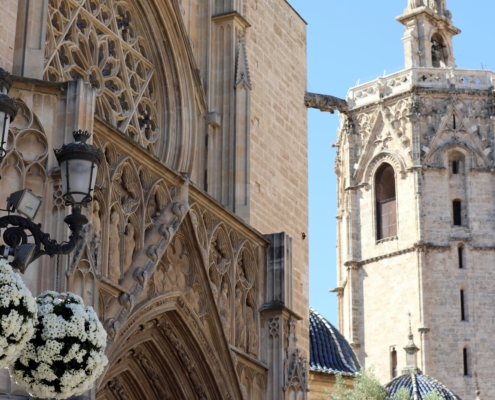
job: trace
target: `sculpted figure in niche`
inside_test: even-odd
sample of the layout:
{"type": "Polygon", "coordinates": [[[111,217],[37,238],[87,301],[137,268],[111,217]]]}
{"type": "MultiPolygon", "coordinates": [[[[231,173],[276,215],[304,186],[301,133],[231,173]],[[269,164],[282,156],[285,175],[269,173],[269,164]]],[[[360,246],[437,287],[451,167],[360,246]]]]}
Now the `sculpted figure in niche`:
{"type": "Polygon", "coordinates": [[[215,284],[213,279],[212,278],[211,267],[210,270],[210,275],[209,273],[210,279],[210,285],[215,302],[218,303],[218,288],[216,284],[215,284]]]}
{"type": "Polygon", "coordinates": [[[127,223],[126,230],[124,236],[124,274],[128,270],[132,263],[132,258],[135,248],[136,243],[135,238],[135,231],[134,227],[131,223],[127,223]]]}
{"type": "Polygon", "coordinates": [[[165,287],[165,291],[176,290],[181,292],[185,292],[187,287],[187,283],[186,274],[189,270],[189,266],[188,262],[187,257],[180,255],[181,248],[178,243],[177,246],[174,250],[171,246],[167,251],[167,257],[166,270],[168,278],[165,287]]]}
{"type": "Polygon", "coordinates": [[[156,220],[161,214],[164,208],[164,202],[158,192],[155,192],[155,193],[150,200],[149,204],[148,205],[148,214],[152,220],[156,220]]]}
{"type": "Polygon", "coordinates": [[[244,260],[241,255],[241,257],[238,261],[238,275],[240,280],[245,281],[246,281],[246,272],[244,260]]]}
{"type": "Polygon", "coordinates": [[[230,338],[230,311],[228,293],[228,286],[226,282],[222,282],[221,292],[219,298],[219,310],[220,316],[224,331],[228,339],[230,338]]]}
{"type": "Polygon", "coordinates": [[[115,378],[109,382],[108,385],[110,389],[115,396],[116,394],[118,398],[124,400],[130,400],[130,399],[126,392],[124,387],[120,381],[119,382],[118,378],[115,378]]]}
{"type": "Polygon", "coordinates": [[[98,201],[99,200],[94,200],[92,205],[93,205],[92,219],[93,229],[93,234],[99,236],[100,238],[101,234],[101,224],[100,209],[100,205],[98,201]]]}
{"type": "Polygon", "coordinates": [[[229,267],[230,260],[227,256],[226,250],[225,246],[220,245],[217,238],[214,237],[211,242],[210,255],[210,264],[211,266],[215,265],[219,271],[223,272],[229,267]]]}
{"type": "Polygon", "coordinates": [[[235,312],[236,334],[236,347],[245,350],[246,344],[246,328],[244,319],[243,315],[242,298],[242,290],[238,287],[236,288],[235,305],[235,312]]]}
{"type": "Polygon", "coordinates": [[[246,307],[246,314],[247,340],[247,352],[255,356],[257,355],[258,342],[258,338],[256,330],[255,313],[254,308],[251,307],[249,302],[246,307]]]}
{"type": "Polygon", "coordinates": [[[187,296],[187,298],[192,307],[196,312],[198,315],[200,312],[200,296],[199,292],[194,289],[191,289],[187,296]]]}
{"type": "Polygon", "coordinates": [[[113,211],[110,218],[109,237],[109,256],[108,269],[109,279],[117,284],[121,276],[120,263],[120,235],[119,226],[120,218],[119,214],[115,211],[113,211]]]}
{"type": "Polygon", "coordinates": [[[93,227],[92,233],[92,237],[90,245],[91,245],[91,249],[94,255],[94,259],[97,266],[99,266],[101,258],[101,224],[100,209],[100,205],[98,201],[94,199],[93,204],[92,219],[91,219],[93,227]]]}

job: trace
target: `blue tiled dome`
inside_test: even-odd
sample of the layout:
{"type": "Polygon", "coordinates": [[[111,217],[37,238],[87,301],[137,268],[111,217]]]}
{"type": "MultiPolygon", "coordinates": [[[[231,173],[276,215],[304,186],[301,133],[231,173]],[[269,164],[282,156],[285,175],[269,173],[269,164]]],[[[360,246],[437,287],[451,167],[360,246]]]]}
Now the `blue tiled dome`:
{"type": "Polygon", "coordinates": [[[411,374],[404,374],[393,380],[384,386],[389,391],[389,398],[398,392],[402,387],[406,387],[409,391],[411,398],[423,400],[427,394],[435,391],[441,394],[447,400],[461,400],[460,397],[455,394],[448,389],[441,383],[434,379],[426,375],[419,373],[415,373],[411,374]]]}
{"type": "Polygon", "coordinates": [[[347,341],[334,326],[312,308],[310,308],[310,371],[332,374],[355,375],[359,371],[360,367],[359,363],[352,349],[347,341]]]}

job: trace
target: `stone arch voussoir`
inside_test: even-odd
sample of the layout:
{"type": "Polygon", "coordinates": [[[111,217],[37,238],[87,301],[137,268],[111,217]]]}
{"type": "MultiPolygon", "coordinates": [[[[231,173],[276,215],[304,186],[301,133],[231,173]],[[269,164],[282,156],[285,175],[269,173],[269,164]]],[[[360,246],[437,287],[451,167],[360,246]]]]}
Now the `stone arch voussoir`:
{"type": "Polygon", "coordinates": [[[396,175],[398,175],[402,178],[404,178],[406,173],[406,165],[404,161],[400,155],[392,153],[386,152],[382,152],[375,157],[367,164],[363,174],[363,183],[371,186],[372,179],[375,175],[377,170],[383,163],[387,163],[391,165],[394,169],[396,175]]]}
{"type": "Polygon", "coordinates": [[[97,383],[97,399],[104,399],[108,391],[115,392],[118,383],[126,393],[128,400],[138,399],[135,394],[131,393],[132,389],[121,377],[136,377],[140,374],[144,374],[149,385],[149,392],[146,398],[151,400],[158,399],[162,400],[171,399],[177,400],[190,398],[207,399],[241,399],[241,393],[233,365],[225,365],[230,361],[230,354],[227,345],[223,350],[225,354],[220,354],[210,341],[207,333],[200,319],[182,295],[176,291],[162,296],[155,298],[133,312],[124,324],[108,354],[109,366],[104,375],[97,383]],[[177,389],[181,384],[183,388],[177,389]]]}

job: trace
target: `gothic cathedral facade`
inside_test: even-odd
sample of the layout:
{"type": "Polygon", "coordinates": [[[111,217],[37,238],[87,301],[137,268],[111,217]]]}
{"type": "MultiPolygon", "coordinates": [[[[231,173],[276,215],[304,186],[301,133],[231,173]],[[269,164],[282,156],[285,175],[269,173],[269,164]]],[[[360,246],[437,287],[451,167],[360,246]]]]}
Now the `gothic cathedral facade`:
{"type": "Polygon", "coordinates": [[[463,398],[472,398],[479,388],[484,398],[495,398],[495,382],[492,377],[495,350],[491,338],[495,330],[495,320],[492,315],[495,305],[495,168],[494,160],[495,132],[494,73],[483,70],[456,69],[452,37],[461,32],[452,24],[452,17],[444,1],[413,0],[397,20],[405,26],[404,44],[406,68],[402,71],[350,89],[346,103],[330,98],[330,105],[341,111],[341,127],[336,145],[338,149],[335,169],[338,176],[338,287],[340,328],[353,347],[362,365],[367,367],[374,365],[381,382],[397,376],[406,363],[403,345],[411,326],[419,340],[418,367],[425,373],[435,377],[463,398]]]}
{"type": "MultiPolygon", "coordinates": [[[[0,167],[0,209],[11,192],[27,187],[44,200],[37,222],[57,241],[67,240],[69,232],[63,218],[70,212],[62,200],[61,173],[52,151],[73,140],[71,133],[80,129],[93,133],[93,143],[104,151],[105,159],[99,169],[93,201],[86,212],[90,221],[74,254],[56,259],[42,258],[31,265],[23,278],[35,296],[46,290],[73,291],[97,311],[108,333],[108,368],[92,390],[81,398],[105,400],[201,399],[278,400],[308,398],[309,309],[308,304],[308,224],[307,112],[303,100],[306,88],[306,23],[285,0],[3,0],[0,15],[0,67],[13,74],[14,83],[9,94],[20,108],[8,134],[7,154],[0,167]]],[[[27,392],[10,380],[7,371],[0,371],[0,399],[27,399],[27,392]]]]}

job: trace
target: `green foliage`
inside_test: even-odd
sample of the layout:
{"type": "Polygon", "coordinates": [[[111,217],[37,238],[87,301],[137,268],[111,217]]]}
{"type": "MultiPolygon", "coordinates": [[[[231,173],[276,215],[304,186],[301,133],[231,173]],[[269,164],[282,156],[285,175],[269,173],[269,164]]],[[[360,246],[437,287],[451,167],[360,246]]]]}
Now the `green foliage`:
{"type": "Polygon", "coordinates": [[[425,400],[444,400],[444,397],[440,394],[437,392],[430,392],[432,393],[428,393],[424,399],[425,400]]]}
{"type": "MultiPolygon", "coordinates": [[[[336,376],[336,382],[332,394],[327,391],[328,399],[331,400],[385,400],[387,397],[387,392],[381,385],[374,373],[374,369],[364,370],[362,369],[358,374],[355,379],[352,387],[347,386],[341,374],[336,376]]],[[[389,400],[412,400],[408,388],[402,388],[389,400]]],[[[443,396],[437,393],[429,393],[424,400],[444,400],[443,396]]]]}
{"type": "Polygon", "coordinates": [[[384,400],[387,394],[386,390],[381,385],[377,378],[376,378],[372,369],[368,370],[361,370],[355,378],[352,389],[347,387],[344,382],[342,376],[338,375],[336,378],[336,383],[334,392],[329,395],[329,400],[384,400]]]}
{"type": "Polygon", "coordinates": [[[411,398],[409,390],[407,388],[403,387],[394,395],[392,399],[395,400],[411,400],[411,398]]]}

